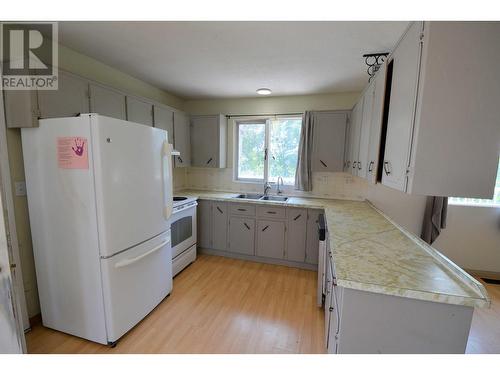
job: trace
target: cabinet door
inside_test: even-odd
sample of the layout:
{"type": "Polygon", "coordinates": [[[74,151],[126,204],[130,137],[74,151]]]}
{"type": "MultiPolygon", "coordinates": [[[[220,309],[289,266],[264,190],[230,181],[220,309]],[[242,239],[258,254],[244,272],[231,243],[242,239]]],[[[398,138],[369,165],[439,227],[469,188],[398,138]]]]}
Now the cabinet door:
{"type": "Polygon", "coordinates": [[[43,90],[37,91],[38,99],[38,104],[41,118],[46,118],[69,117],[75,116],[81,113],[89,113],[89,85],[87,81],[71,74],[60,72],[59,77],[58,90],[43,90]]]}
{"type": "Polygon", "coordinates": [[[409,164],[410,148],[414,124],[414,118],[417,90],[419,72],[421,49],[420,35],[422,30],[421,22],[414,22],[394,51],[390,63],[393,68],[386,138],[382,182],[385,185],[402,191],[406,191],[407,176],[406,171],[409,164]]]}
{"type": "Polygon", "coordinates": [[[199,199],[197,209],[197,241],[200,247],[205,248],[212,248],[212,201],[200,200],[199,199]]]}
{"type": "Polygon", "coordinates": [[[362,120],[363,100],[361,99],[354,107],[352,111],[352,116],[351,120],[349,138],[350,146],[349,150],[350,150],[349,156],[350,164],[349,170],[352,175],[357,175],[357,168],[359,157],[359,147],[361,124],[362,120]]]}
{"type": "Polygon", "coordinates": [[[127,96],[127,120],[130,121],[150,126],[153,126],[153,108],[152,104],[127,96]]]}
{"type": "Polygon", "coordinates": [[[306,255],[306,242],[307,220],[307,210],[305,209],[287,208],[287,241],[286,258],[289,260],[299,262],[304,262],[306,255]]]}
{"type": "Polygon", "coordinates": [[[154,105],[154,127],[162,129],[167,131],[168,135],[168,143],[174,144],[174,138],[173,111],[167,108],[154,105]]]}
{"type": "Polygon", "coordinates": [[[361,177],[366,178],[368,167],[368,153],[370,138],[371,123],[373,108],[374,90],[374,86],[373,81],[369,86],[365,92],[363,96],[363,108],[360,132],[359,153],[358,161],[357,166],[357,175],[361,177]]]}
{"type": "Polygon", "coordinates": [[[189,118],[185,113],[174,111],[174,146],[176,150],[180,152],[180,155],[175,157],[175,167],[186,167],[191,165],[191,160],[190,156],[191,152],[190,141],[190,133],[189,118]]]}
{"type": "Polygon", "coordinates": [[[228,204],[225,202],[212,202],[212,213],[213,217],[212,226],[212,248],[219,250],[226,250],[227,246],[228,210],[228,204]]]}
{"type": "Polygon", "coordinates": [[[249,255],[254,255],[255,251],[255,220],[253,219],[241,217],[230,217],[229,222],[229,250],[232,252],[249,255]]]}
{"type": "Polygon", "coordinates": [[[323,112],[314,112],[314,130],[312,168],[313,172],[340,172],[343,170],[344,160],[345,136],[347,121],[347,113],[323,112]]]}
{"type": "Polygon", "coordinates": [[[305,262],[311,264],[318,264],[319,248],[318,222],[318,216],[324,211],[313,209],[308,209],[307,227],[306,240],[306,255],[305,262]]]}
{"type": "Polygon", "coordinates": [[[325,281],[325,293],[324,316],[324,320],[325,324],[324,328],[325,342],[327,349],[329,349],[330,343],[330,329],[331,319],[330,321],[331,316],[332,296],[332,291],[333,287],[332,280],[332,275],[330,265],[330,258],[328,255],[326,258],[325,281]]]}
{"type": "Polygon", "coordinates": [[[285,222],[277,221],[259,220],[257,223],[257,244],[256,255],[259,256],[280,259],[284,259],[285,239],[285,222]]]}
{"type": "Polygon", "coordinates": [[[90,111],[94,113],[119,119],[126,120],[126,102],[125,95],[113,90],[92,84],[90,86],[90,111]]]}
{"type": "Polygon", "coordinates": [[[195,167],[218,167],[219,145],[219,120],[218,116],[200,116],[191,118],[190,138],[191,142],[191,165],[195,167]]]}
{"type": "Polygon", "coordinates": [[[373,83],[374,86],[373,91],[373,103],[370,130],[370,137],[368,150],[366,179],[367,178],[370,183],[376,183],[379,158],[382,125],[385,93],[386,77],[386,64],[383,64],[382,66],[375,76],[373,83]]]}

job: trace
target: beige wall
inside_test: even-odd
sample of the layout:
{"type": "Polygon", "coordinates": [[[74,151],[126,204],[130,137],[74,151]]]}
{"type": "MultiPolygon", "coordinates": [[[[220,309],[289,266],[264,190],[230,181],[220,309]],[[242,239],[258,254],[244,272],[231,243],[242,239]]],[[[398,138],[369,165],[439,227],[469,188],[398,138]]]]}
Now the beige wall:
{"type": "Polygon", "coordinates": [[[447,228],[443,230],[441,234],[433,245],[435,247],[455,262],[462,267],[470,270],[487,271],[496,273],[500,276],[500,207],[479,207],[450,205],[448,209],[447,228]]]}
{"type": "MultiPolygon", "coordinates": [[[[183,108],[183,100],[155,87],[91,58],[63,46],[59,46],[59,65],[61,69],[116,88],[134,95],[146,97],[151,99],[179,109],[183,108]]],[[[21,262],[28,314],[30,317],[39,313],[39,305],[31,237],[27,204],[27,197],[14,197],[14,207],[21,262]]],[[[17,181],[25,181],[21,142],[20,129],[7,129],[7,139],[9,155],[9,160],[12,184],[17,181]]],[[[180,186],[184,184],[184,172],[174,173],[174,184],[180,186]]]]}

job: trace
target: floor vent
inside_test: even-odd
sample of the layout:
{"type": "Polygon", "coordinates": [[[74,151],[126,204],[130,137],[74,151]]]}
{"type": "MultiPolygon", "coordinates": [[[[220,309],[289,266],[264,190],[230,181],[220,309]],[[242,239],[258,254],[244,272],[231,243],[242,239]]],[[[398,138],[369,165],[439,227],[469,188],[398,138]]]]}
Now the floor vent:
{"type": "Polygon", "coordinates": [[[500,280],[487,278],[481,278],[483,281],[489,284],[493,284],[500,285],[500,280]]]}

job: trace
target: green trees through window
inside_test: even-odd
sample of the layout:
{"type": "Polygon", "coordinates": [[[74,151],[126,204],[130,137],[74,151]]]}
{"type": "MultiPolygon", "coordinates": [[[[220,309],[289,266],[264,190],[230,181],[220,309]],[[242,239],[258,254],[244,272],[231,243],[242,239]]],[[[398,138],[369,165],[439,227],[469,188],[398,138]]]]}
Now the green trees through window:
{"type": "Polygon", "coordinates": [[[241,180],[265,181],[276,182],[278,177],[282,177],[286,185],[294,185],[302,118],[300,117],[291,117],[289,118],[264,119],[250,122],[237,122],[238,150],[238,155],[237,178],[241,180]]]}

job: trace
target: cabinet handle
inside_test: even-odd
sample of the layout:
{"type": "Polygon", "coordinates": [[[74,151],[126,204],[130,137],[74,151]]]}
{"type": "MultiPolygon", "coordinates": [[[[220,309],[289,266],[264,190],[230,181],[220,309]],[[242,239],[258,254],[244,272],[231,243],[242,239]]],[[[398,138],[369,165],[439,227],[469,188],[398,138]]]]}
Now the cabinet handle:
{"type": "Polygon", "coordinates": [[[355,169],[356,167],[356,163],[358,162],[354,161],[352,165],[352,168],[355,169]]]}
{"type": "Polygon", "coordinates": [[[384,171],[386,174],[387,175],[391,174],[391,172],[389,168],[390,168],[390,162],[388,161],[384,161],[384,171]]]}
{"type": "Polygon", "coordinates": [[[300,214],[296,216],[293,220],[295,221],[301,217],[301,214],[300,214]]]}
{"type": "Polygon", "coordinates": [[[362,169],[361,164],[362,163],[358,161],[357,166],[358,164],[358,170],[361,170],[362,169]]]}
{"type": "Polygon", "coordinates": [[[329,307],[329,311],[332,312],[333,312],[334,308],[333,310],[333,307],[329,307]]]}
{"type": "Polygon", "coordinates": [[[325,167],[327,168],[328,167],[326,163],[320,159],[320,163],[325,167]]]}
{"type": "Polygon", "coordinates": [[[244,223],[244,225],[249,231],[250,229],[250,228],[247,223],[244,223]]]}
{"type": "Polygon", "coordinates": [[[369,166],[368,171],[371,172],[373,171],[374,161],[371,161],[369,164],[369,166]]]}
{"type": "Polygon", "coordinates": [[[178,157],[178,161],[181,163],[183,163],[183,159],[179,156],[178,157]]]}
{"type": "Polygon", "coordinates": [[[246,211],[248,210],[241,208],[236,209],[239,211],[246,211]]]}
{"type": "Polygon", "coordinates": [[[269,225],[267,225],[262,229],[262,233],[263,232],[268,229],[269,225]]]}
{"type": "Polygon", "coordinates": [[[216,207],[218,211],[222,214],[223,212],[219,207],[218,205],[217,207],[216,207]]]}
{"type": "Polygon", "coordinates": [[[205,163],[208,164],[214,159],[212,158],[208,159],[209,160],[205,163]]]}
{"type": "Polygon", "coordinates": [[[267,211],[268,214],[276,214],[276,212],[274,211],[267,211]]]}

